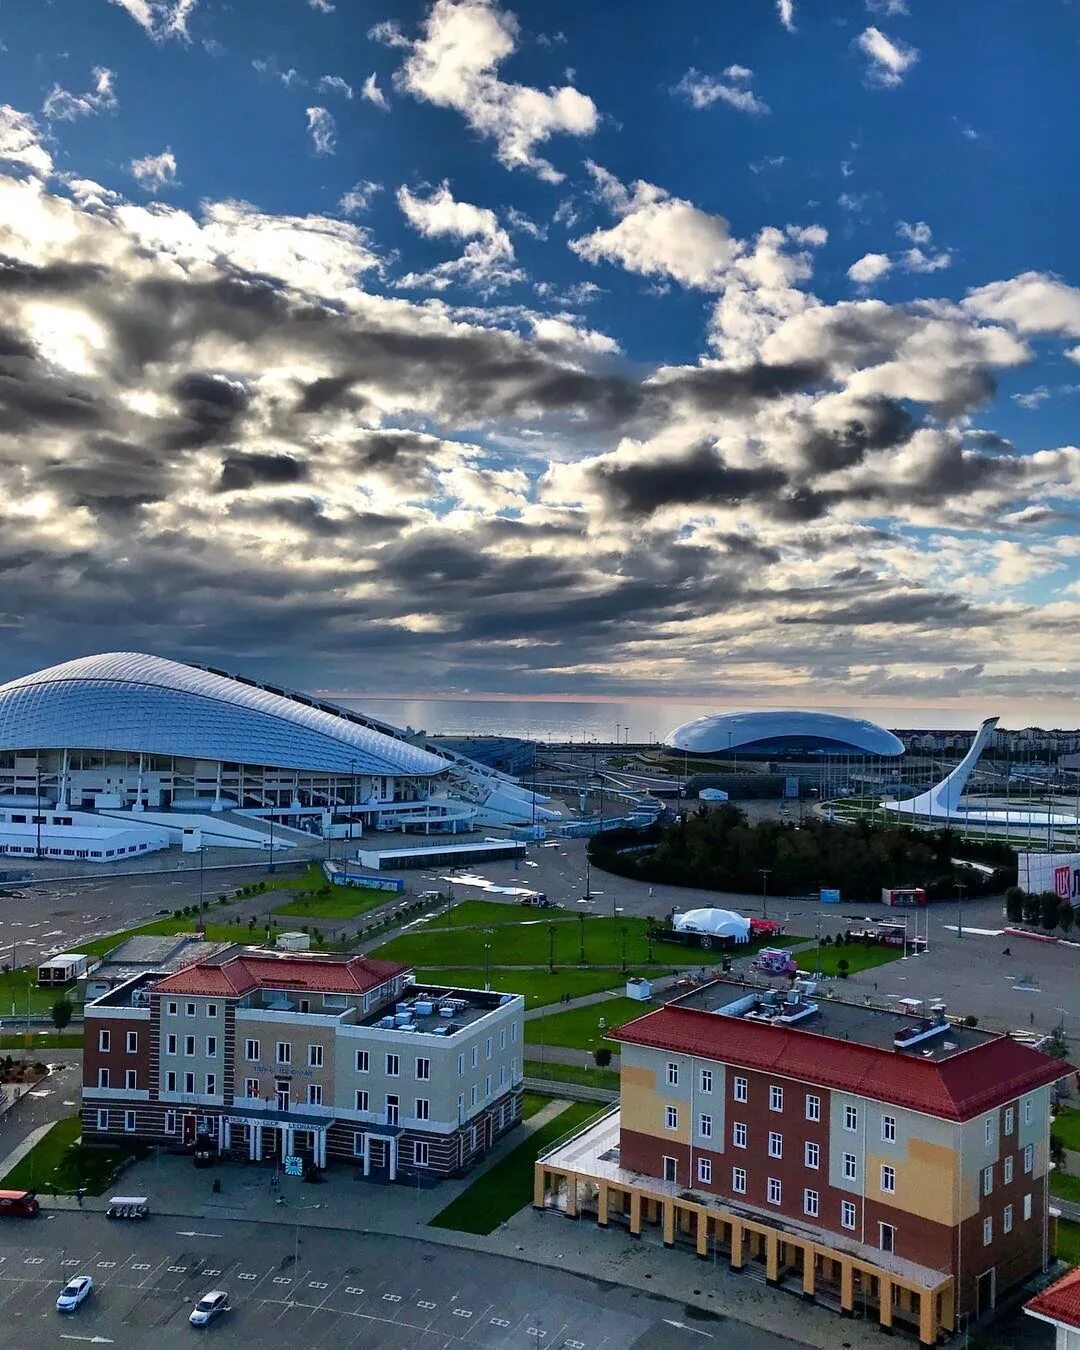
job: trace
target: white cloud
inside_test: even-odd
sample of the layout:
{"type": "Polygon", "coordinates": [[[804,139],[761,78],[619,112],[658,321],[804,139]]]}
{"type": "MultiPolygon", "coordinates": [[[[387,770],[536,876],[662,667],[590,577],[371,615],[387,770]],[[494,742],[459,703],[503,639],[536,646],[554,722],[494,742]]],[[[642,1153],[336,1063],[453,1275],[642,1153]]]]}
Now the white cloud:
{"type": "Polygon", "coordinates": [[[425,287],[441,291],[455,282],[475,287],[485,294],[522,279],[524,275],[514,264],[515,255],[512,243],[493,211],[454,198],[445,180],[430,196],[423,198],[415,195],[406,186],[398,189],[397,202],[408,223],[423,236],[429,238],[447,237],[470,241],[461,257],[440,264],[425,273],[408,273],[397,285],[410,289],[425,287]]]}
{"type": "Polygon", "coordinates": [[[389,111],[389,103],[378,83],[376,73],[372,72],[364,81],[361,92],[364,98],[383,111],[389,111]]]}
{"type": "Polygon", "coordinates": [[[493,211],[454,198],[445,180],[428,198],[417,197],[405,186],[398,190],[397,201],[408,222],[420,233],[427,237],[449,236],[464,239],[479,237],[493,238],[500,234],[506,238],[493,211]]]}
{"type": "Polygon", "coordinates": [[[117,100],[113,85],[114,73],[105,67],[93,67],[93,88],[82,94],[74,94],[55,83],[44,102],[42,110],[44,116],[51,121],[70,121],[116,108],[117,100]]]}
{"type": "Polygon", "coordinates": [[[610,336],[599,331],[582,327],[574,321],[574,317],[566,315],[550,316],[536,316],[531,319],[534,338],[541,342],[565,349],[604,355],[617,354],[621,351],[619,344],[610,336]]]}
{"type": "Polygon", "coordinates": [[[348,100],[352,100],[354,93],[352,86],[344,79],[337,75],[323,75],[318,82],[318,90],[333,92],[343,96],[348,100]]]}
{"type": "Polygon", "coordinates": [[[837,200],[838,204],[842,209],[853,212],[859,211],[865,206],[868,199],[868,194],[857,194],[845,192],[839,196],[837,200]]]}
{"type": "Polygon", "coordinates": [[[162,41],[175,37],[185,41],[189,38],[187,23],[200,0],[111,0],[112,3],[124,9],[144,30],[154,41],[162,41]]]}
{"type": "Polygon", "coordinates": [[[329,14],[334,12],[335,6],[332,0],[308,0],[308,3],[311,8],[323,14],[329,14]]]}
{"type": "Polygon", "coordinates": [[[880,253],[867,253],[850,266],[847,272],[848,278],[860,286],[868,287],[886,275],[892,269],[892,263],[888,255],[880,253]]]}
{"type": "Polygon", "coordinates": [[[868,11],[886,16],[905,16],[909,14],[907,0],[866,0],[866,7],[868,11]]]}
{"type": "Polygon", "coordinates": [[[562,182],[563,175],[537,153],[537,147],[557,134],[580,136],[592,134],[597,124],[597,110],[592,100],[571,85],[543,90],[501,80],[496,68],[516,50],[519,27],[516,17],[499,9],[496,0],[436,0],[426,19],[421,37],[410,43],[391,20],[375,26],[370,35],[409,53],[394,79],[399,88],[426,102],[458,111],[476,133],[494,141],[498,160],[508,168],[526,168],[548,182],[562,182]]]}
{"type": "Polygon", "coordinates": [[[278,68],[275,58],[255,58],[251,63],[253,68],[260,73],[269,75],[280,81],[285,88],[304,86],[307,82],[295,68],[291,67],[283,71],[278,68]]]}
{"type": "Polygon", "coordinates": [[[942,270],[950,266],[952,261],[950,252],[946,250],[939,251],[935,253],[929,253],[919,247],[914,247],[903,252],[900,256],[900,265],[905,270],[918,273],[930,273],[942,270]]]}
{"type": "Polygon", "coordinates": [[[157,155],[149,155],[131,160],[128,167],[132,175],[144,189],[152,194],[164,187],[175,182],[177,170],[177,160],[169,149],[157,155]]]}
{"type": "Polygon", "coordinates": [[[794,0],[776,0],[776,6],[779,19],[784,28],[790,32],[795,32],[795,11],[794,0]]]}
{"type": "Polygon", "coordinates": [[[868,82],[882,87],[892,88],[900,85],[909,69],[918,61],[919,53],[916,48],[897,39],[892,39],[874,26],[865,29],[854,42],[869,61],[866,73],[868,82]]]}
{"type": "Polygon", "coordinates": [[[51,156],[41,144],[41,134],[34,118],[5,104],[0,106],[0,162],[21,166],[45,177],[52,173],[53,165],[51,156]]]}
{"type": "Polygon", "coordinates": [[[922,245],[929,244],[932,240],[932,233],[930,227],[923,221],[912,223],[901,220],[896,225],[897,232],[901,237],[905,238],[915,245],[922,245]]]}
{"type": "Polygon", "coordinates": [[[1071,287],[1053,275],[1030,271],[1007,280],[994,282],[969,292],[962,304],[967,311],[980,317],[1008,322],[1025,334],[1047,333],[1080,338],[1080,288],[1071,287]]]}
{"type": "Polygon", "coordinates": [[[370,207],[375,194],[382,190],[382,185],[369,180],[361,180],[355,184],[343,194],[339,206],[340,211],[347,215],[360,214],[367,211],[370,207]]]}
{"type": "Polygon", "coordinates": [[[1036,409],[1044,402],[1052,397],[1051,391],[1046,385],[1037,386],[1027,393],[1011,395],[1012,400],[1026,410],[1032,411],[1036,409]]]}
{"type": "Polygon", "coordinates": [[[336,122],[327,109],[319,106],[311,106],[306,111],[308,130],[311,136],[314,152],[318,155],[332,155],[336,148],[336,122]]]}
{"type": "Polygon", "coordinates": [[[695,109],[705,109],[720,100],[736,110],[758,115],[768,114],[770,110],[768,105],[754,94],[749,85],[753,72],[744,66],[732,65],[723,72],[723,79],[706,75],[691,67],[674,88],[675,92],[686,98],[695,109]]]}

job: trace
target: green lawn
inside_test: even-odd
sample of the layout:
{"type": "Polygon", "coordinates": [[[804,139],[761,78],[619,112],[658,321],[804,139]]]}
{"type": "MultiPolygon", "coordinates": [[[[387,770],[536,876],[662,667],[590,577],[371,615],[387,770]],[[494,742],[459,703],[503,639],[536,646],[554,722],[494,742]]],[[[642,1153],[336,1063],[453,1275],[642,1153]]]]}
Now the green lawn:
{"type": "Polygon", "coordinates": [[[524,1074],[528,1077],[547,1081],[568,1083],[606,1089],[617,1092],[619,1088],[619,1074],[615,1071],[582,1066],[559,1064],[528,1058],[524,1063],[524,1074]]]}
{"type": "Polygon", "coordinates": [[[1080,1223],[1059,1219],[1056,1223],[1056,1241],[1055,1252],[1058,1258],[1072,1266],[1080,1265],[1080,1223]]]}
{"type": "Polygon", "coordinates": [[[53,1031],[43,1032],[33,1029],[27,1038],[27,1032],[11,1032],[0,1035],[0,1049],[6,1050],[23,1049],[37,1050],[66,1048],[81,1048],[83,1044],[83,1036],[81,1030],[68,1030],[62,1033],[53,1031]]]}
{"type": "Polygon", "coordinates": [[[533,1193],[534,1164],[537,1156],[564,1135],[583,1125],[599,1112],[592,1103],[572,1103],[521,1143],[474,1182],[431,1221],[432,1226],[487,1235],[531,1201],[533,1193]]]}
{"type": "MultiPolygon", "coordinates": [[[[547,969],[519,969],[498,967],[492,962],[490,983],[495,991],[523,994],[530,1008],[559,1002],[563,995],[568,994],[574,998],[622,987],[627,977],[617,969],[586,970],[570,969],[558,971],[552,976],[547,969]]],[[[426,968],[415,972],[419,982],[473,989],[484,987],[484,969],[456,969],[426,968]]],[[[648,974],[655,978],[670,971],[661,969],[631,971],[627,974],[648,974]]]]}
{"type": "Polygon", "coordinates": [[[473,926],[491,926],[510,923],[558,921],[575,920],[577,912],[557,909],[541,910],[512,903],[491,900],[467,899],[447,910],[441,909],[437,910],[431,922],[430,928],[457,928],[473,926]]]}
{"type": "MultiPolygon", "coordinates": [[[[71,985],[65,991],[53,988],[39,989],[36,984],[37,961],[32,967],[25,967],[0,974],[0,1019],[7,1021],[13,1017],[25,1016],[28,1010],[33,1013],[44,1013],[49,1011],[59,996],[65,992],[72,1000],[78,995],[79,985],[71,985]]],[[[0,955],[6,955],[10,961],[10,947],[5,953],[0,950],[0,955]]]]}
{"type": "Polygon", "coordinates": [[[1052,1132],[1059,1137],[1064,1148],[1074,1151],[1080,1151],[1080,1110],[1061,1106],[1056,1115],[1052,1125],[1052,1132]]]}
{"type": "Polygon", "coordinates": [[[135,1147],[124,1152],[118,1149],[88,1148],[76,1143],[81,1133],[81,1122],[78,1116],[59,1120],[30,1152],[0,1181],[4,1188],[37,1190],[44,1195],[53,1193],[72,1194],[80,1187],[92,1194],[99,1194],[109,1186],[118,1167],[128,1156],[145,1156],[146,1147],[135,1147]]]}
{"type": "Polygon", "coordinates": [[[551,1102],[553,1098],[544,1094],[528,1092],[523,1092],[522,1097],[521,1115],[523,1120],[527,1119],[536,1114],[551,1102]]]}
{"type": "Polygon", "coordinates": [[[1064,1172],[1059,1168],[1054,1168],[1050,1174],[1050,1193],[1069,1201],[1080,1203],[1080,1178],[1064,1172]]]}
{"type": "Polygon", "coordinates": [[[391,891],[334,886],[330,896],[314,896],[274,906],[272,911],[275,916],[293,916],[310,919],[351,920],[366,912],[401,899],[391,891]]]}
{"type": "MultiPolygon", "coordinates": [[[[880,946],[865,946],[861,944],[846,944],[839,947],[831,944],[820,949],[820,970],[824,976],[837,976],[840,960],[847,960],[849,973],[854,973],[889,963],[902,957],[902,949],[880,946]]],[[[800,969],[813,973],[817,971],[819,967],[816,949],[808,949],[795,954],[795,959],[800,969]]]]}
{"type": "Polygon", "coordinates": [[[619,1046],[604,1041],[605,1033],[651,1010],[650,1005],[623,997],[616,997],[598,1003],[560,1013],[556,1012],[524,1022],[526,1043],[552,1045],[589,1050],[605,1045],[616,1054],[619,1046]],[[605,1030],[600,1030],[599,1023],[601,1017],[605,1023],[605,1030]]]}

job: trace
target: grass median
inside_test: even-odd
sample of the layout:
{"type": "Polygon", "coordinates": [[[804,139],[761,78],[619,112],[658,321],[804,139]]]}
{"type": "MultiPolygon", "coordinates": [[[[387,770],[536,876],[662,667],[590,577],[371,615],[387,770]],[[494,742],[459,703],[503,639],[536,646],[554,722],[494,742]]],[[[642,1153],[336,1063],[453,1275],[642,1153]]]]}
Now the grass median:
{"type": "Polygon", "coordinates": [[[570,1065],[535,1059],[526,1059],[524,1063],[524,1073],[526,1077],[545,1082],[570,1084],[603,1089],[616,1092],[619,1090],[619,1075],[617,1071],[584,1066],[570,1065]]]}
{"type": "Polygon", "coordinates": [[[525,1041],[533,1045],[543,1044],[591,1051],[606,1044],[616,1054],[619,1046],[604,1039],[607,1032],[649,1012],[654,1010],[654,1005],[623,997],[616,997],[563,1012],[552,1012],[541,1017],[529,1019],[525,1024],[525,1041]]]}
{"type": "Polygon", "coordinates": [[[799,969],[813,973],[819,970],[823,976],[835,977],[839,975],[839,961],[846,961],[848,973],[853,974],[899,960],[903,955],[903,948],[846,943],[839,946],[832,945],[822,946],[819,961],[817,949],[813,948],[793,954],[799,969]]]}
{"type": "Polygon", "coordinates": [[[1053,1121],[1052,1128],[1053,1134],[1060,1139],[1063,1147],[1071,1151],[1080,1152],[1080,1110],[1066,1107],[1060,1107],[1053,1121]]]}
{"type": "MultiPolygon", "coordinates": [[[[671,972],[663,969],[644,970],[640,969],[623,974],[619,968],[582,970],[574,969],[557,970],[553,975],[546,969],[527,969],[491,965],[490,983],[493,990],[524,995],[528,1009],[559,1003],[564,996],[576,998],[616,989],[621,989],[630,975],[645,975],[654,978],[671,972]]],[[[428,967],[416,971],[417,981],[438,986],[454,986],[466,989],[484,989],[485,973],[482,968],[467,969],[428,967]]]]}
{"type": "Polygon", "coordinates": [[[581,1127],[603,1110],[590,1103],[573,1103],[531,1134],[475,1181],[431,1221],[432,1226],[479,1234],[489,1234],[532,1200],[534,1165],[537,1157],[564,1135],[581,1127]]]}

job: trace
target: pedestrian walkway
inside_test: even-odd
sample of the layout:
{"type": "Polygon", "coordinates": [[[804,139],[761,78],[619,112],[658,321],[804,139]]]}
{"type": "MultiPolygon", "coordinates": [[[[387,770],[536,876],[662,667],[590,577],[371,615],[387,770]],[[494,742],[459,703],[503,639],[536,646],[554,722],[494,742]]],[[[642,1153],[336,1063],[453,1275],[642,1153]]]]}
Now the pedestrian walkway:
{"type": "Polygon", "coordinates": [[[55,1122],[50,1121],[34,1129],[13,1149],[0,1162],[0,1181],[4,1178],[36,1145],[49,1131],[55,1122]]]}

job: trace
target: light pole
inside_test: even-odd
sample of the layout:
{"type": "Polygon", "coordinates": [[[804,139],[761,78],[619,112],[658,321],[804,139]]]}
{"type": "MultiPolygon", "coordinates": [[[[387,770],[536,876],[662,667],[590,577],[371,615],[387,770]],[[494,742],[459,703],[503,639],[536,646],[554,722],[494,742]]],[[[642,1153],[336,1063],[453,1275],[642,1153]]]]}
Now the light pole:
{"type": "Polygon", "coordinates": [[[962,919],[962,894],[966,887],[963,883],[956,883],[955,887],[957,894],[957,938],[963,938],[962,919]]]}
{"type": "Polygon", "coordinates": [[[584,931],[585,917],[584,913],[579,913],[580,929],[579,964],[585,965],[584,931]]]}
{"type": "Polygon", "coordinates": [[[767,882],[771,869],[765,868],[759,869],[763,879],[762,888],[763,910],[763,917],[767,917],[767,882]]]}
{"type": "Polygon", "coordinates": [[[294,1208],[294,1215],[296,1216],[294,1222],[294,1273],[298,1268],[299,1228],[299,1222],[298,1213],[305,1211],[322,1209],[322,1203],[316,1203],[311,1205],[298,1206],[294,1208]]]}
{"type": "Polygon", "coordinates": [[[556,932],[556,928],[554,923],[548,922],[549,940],[549,974],[553,975],[555,973],[554,960],[554,944],[556,932]]]}
{"type": "Polygon", "coordinates": [[[491,943],[484,943],[485,965],[485,991],[490,993],[490,959],[491,943]]]}

